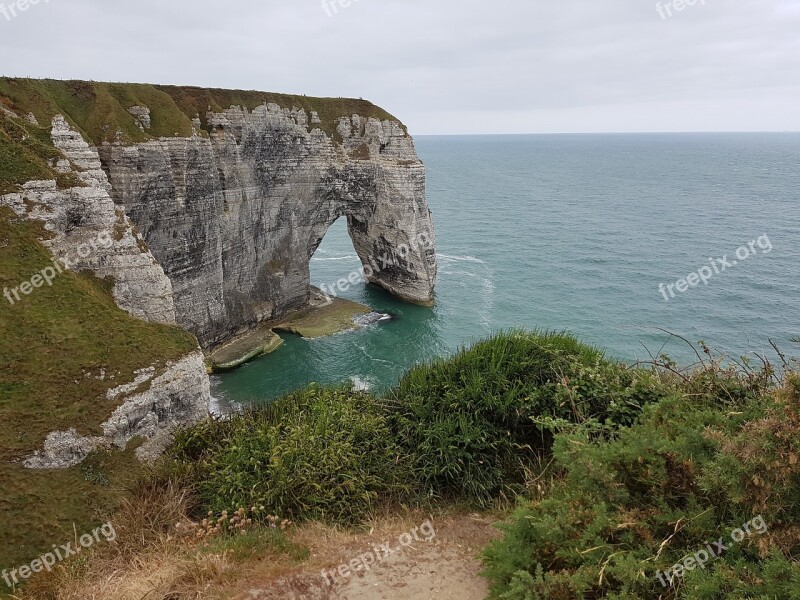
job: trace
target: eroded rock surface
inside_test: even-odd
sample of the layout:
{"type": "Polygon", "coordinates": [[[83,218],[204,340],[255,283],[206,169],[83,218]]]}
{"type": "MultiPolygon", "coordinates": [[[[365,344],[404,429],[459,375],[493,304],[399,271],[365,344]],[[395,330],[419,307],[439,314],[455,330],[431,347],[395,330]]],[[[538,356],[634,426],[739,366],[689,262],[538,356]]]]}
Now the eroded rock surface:
{"type": "Polygon", "coordinates": [[[139,460],[150,460],[158,456],[170,441],[172,432],[176,426],[195,422],[207,416],[210,396],[209,381],[204,369],[204,355],[198,351],[168,365],[156,377],[156,369],[143,369],[135,381],[136,385],[132,388],[130,383],[108,391],[109,398],[120,398],[121,404],[109,419],[102,424],[103,435],[79,435],[75,429],[50,433],[42,449],[24,460],[23,464],[26,468],[37,469],[69,468],[80,463],[94,450],[113,447],[124,449],[134,437],[143,437],[146,441],[135,451],[139,460]],[[133,393],[139,386],[148,388],[140,392],[133,393]]]}
{"type": "Polygon", "coordinates": [[[436,275],[435,236],[425,194],[425,171],[412,141],[399,122],[355,116],[339,119],[336,142],[313,124],[315,118],[302,110],[267,104],[250,111],[236,107],[206,115],[211,134],[199,131],[191,138],[169,137],[131,145],[105,144],[100,153],[111,180],[113,197],[141,231],[150,248],[172,283],[177,322],[196,334],[204,346],[211,346],[268,319],[278,318],[309,303],[309,262],[331,224],[345,216],[354,246],[364,265],[372,265],[370,280],[409,302],[432,302],[436,275]],[[391,256],[394,260],[381,262],[381,256],[391,256]],[[398,256],[397,248],[409,249],[398,256]]]}
{"type": "MultiPolygon", "coordinates": [[[[61,172],[73,174],[80,185],[60,190],[54,181],[31,181],[23,185],[20,192],[0,196],[0,205],[9,206],[16,214],[42,223],[52,236],[41,241],[53,255],[53,274],[61,270],[90,271],[100,278],[113,277],[113,296],[118,306],[138,318],[155,323],[176,324],[172,284],[121,207],[115,205],[110,195],[111,186],[101,165],[98,153],[60,115],[53,119],[51,136],[54,144],[65,157],[54,166],[61,172]]],[[[23,461],[25,467],[35,469],[67,468],[80,463],[94,450],[114,446],[123,449],[133,437],[146,438],[145,443],[136,450],[139,458],[145,460],[157,456],[168,442],[171,430],[177,425],[193,423],[207,416],[211,397],[203,354],[198,350],[167,366],[142,368],[133,381],[108,390],[107,398],[119,402],[118,408],[102,426],[103,435],[81,435],[74,428],[49,433],[42,449],[23,461]]]]}
{"type": "MultiPolygon", "coordinates": [[[[130,144],[119,130],[98,148],[89,144],[70,119],[58,114],[52,118],[50,138],[63,157],[48,162],[55,172],[71,177],[72,187],[58,186],[54,180],[26,182],[17,192],[0,196],[0,205],[10,206],[18,215],[42,222],[53,237],[41,241],[54,256],[54,269],[88,270],[101,278],[113,277],[115,303],[132,315],[151,322],[183,325],[207,348],[310,304],[309,262],[331,224],[346,217],[349,232],[364,267],[364,278],[411,302],[432,302],[437,270],[433,224],[425,196],[425,170],[416,153],[413,140],[396,120],[354,115],[324,122],[317,112],[266,103],[251,110],[235,106],[191,118],[193,136],[160,137],[130,144]]],[[[133,380],[110,390],[108,398],[120,402],[116,411],[102,426],[102,435],[81,435],[75,428],[50,433],[42,449],[23,462],[29,468],[64,468],[80,463],[91,451],[103,447],[125,447],[134,436],[148,440],[137,452],[143,460],[157,455],[167,442],[173,427],[206,417],[211,399],[203,354],[197,350],[177,362],[157,368],[145,366],[133,380]]],[[[161,122],[147,105],[125,107],[144,139],[161,122]]],[[[23,117],[0,104],[0,111],[11,118],[23,117]]]]}
{"type": "Polygon", "coordinates": [[[53,119],[51,136],[54,144],[66,157],[57,164],[58,171],[75,175],[83,185],[59,190],[55,181],[31,181],[24,185],[21,192],[0,196],[0,205],[8,205],[19,215],[42,222],[53,237],[42,241],[62,267],[75,271],[88,270],[101,278],[114,277],[113,293],[117,306],[137,317],[151,322],[173,324],[176,320],[172,284],[121,207],[115,205],[110,195],[111,186],[101,165],[98,153],[60,115],[53,119]]]}

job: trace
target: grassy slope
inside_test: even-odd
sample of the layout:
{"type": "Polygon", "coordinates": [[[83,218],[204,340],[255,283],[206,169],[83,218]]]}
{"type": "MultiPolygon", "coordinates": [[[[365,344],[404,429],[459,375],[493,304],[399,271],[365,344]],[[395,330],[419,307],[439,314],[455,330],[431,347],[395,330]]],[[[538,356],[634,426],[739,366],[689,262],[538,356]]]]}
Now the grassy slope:
{"type": "Polygon", "coordinates": [[[113,519],[135,544],[135,553],[107,546],[82,569],[74,563],[67,571],[38,579],[25,598],[41,598],[40,590],[72,589],[71,599],[120,583],[138,591],[136,596],[195,597],[185,585],[232,592],[231,582],[255,567],[258,582],[271,581],[271,574],[298,572],[285,562],[267,575],[263,565],[274,565],[276,546],[244,539],[245,551],[207,563],[193,558],[195,550],[222,553],[243,536],[217,529],[216,517],[202,526],[210,545],[163,535],[177,530],[173,524],[250,506],[254,516],[247,533],[259,536],[270,525],[265,516],[363,526],[385,512],[397,516],[409,510],[440,511],[519,506],[485,554],[485,574],[493,585],[493,598],[513,600],[592,598],[636,599],[800,598],[800,501],[800,435],[800,376],[779,377],[772,368],[727,367],[713,358],[695,370],[678,371],[669,360],[656,369],[633,368],[604,359],[601,352],[564,335],[509,332],[480,343],[452,357],[416,367],[384,396],[313,385],[266,406],[226,420],[207,420],[179,433],[171,456],[136,489],[132,505],[144,518],[120,512],[113,519]],[[655,570],[667,568],[760,513],[769,530],[738,544],[667,593],[655,579],[655,570]],[[167,577],[155,577],[164,559],[172,566],[167,577]],[[165,540],[179,546],[163,549],[165,540]]]}
{"type": "Polygon", "coordinates": [[[0,111],[0,194],[16,191],[19,185],[35,179],[55,179],[61,188],[82,185],[75,176],[56,173],[50,166],[53,161],[61,158],[61,154],[53,145],[48,129],[38,127],[23,119],[16,119],[0,111]]]}
{"type": "MultiPolygon", "coordinates": [[[[134,371],[150,364],[163,364],[186,354],[197,346],[193,337],[179,328],[149,324],[136,319],[116,307],[110,292],[110,281],[101,281],[84,274],[64,273],[49,287],[38,289],[13,306],[0,296],[0,490],[0,529],[6,541],[0,548],[0,566],[11,566],[58,541],[77,523],[79,529],[95,517],[94,511],[114,499],[110,487],[86,481],[85,467],[57,473],[29,473],[7,463],[39,448],[49,431],[76,427],[80,433],[100,432],[99,424],[110,416],[117,405],[104,399],[106,389],[132,380],[134,371]],[[115,379],[98,380],[100,368],[115,379]]],[[[0,289],[16,287],[52,262],[49,252],[37,241],[46,234],[37,224],[16,217],[8,208],[0,208],[0,289]]],[[[126,460],[120,455],[105,458],[103,470],[113,474],[126,460]]]]}

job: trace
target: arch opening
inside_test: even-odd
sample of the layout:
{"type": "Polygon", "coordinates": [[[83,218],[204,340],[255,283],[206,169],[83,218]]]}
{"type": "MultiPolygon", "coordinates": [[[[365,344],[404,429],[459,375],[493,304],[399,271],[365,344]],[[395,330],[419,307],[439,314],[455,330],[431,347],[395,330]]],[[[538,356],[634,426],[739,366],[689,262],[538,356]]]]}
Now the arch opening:
{"type": "Polygon", "coordinates": [[[309,262],[310,280],[313,294],[315,288],[320,290],[324,296],[331,298],[336,297],[344,298],[359,302],[364,301],[364,289],[367,284],[365,270],[349,232],[348,219],[343,216],[338,218],[328,229],[319,245],[314,252],[309,262]]]}

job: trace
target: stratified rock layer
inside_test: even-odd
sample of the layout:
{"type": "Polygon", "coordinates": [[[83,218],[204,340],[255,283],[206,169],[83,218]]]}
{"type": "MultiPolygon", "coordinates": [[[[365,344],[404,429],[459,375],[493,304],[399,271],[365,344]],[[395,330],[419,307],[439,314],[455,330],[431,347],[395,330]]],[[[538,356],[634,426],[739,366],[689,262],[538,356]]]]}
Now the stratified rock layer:
{"type": "Polygon", "coordinates": [[[75,175],[83,185],[61,190],[57,188],[55,181],[31,181],[24,185],[21,192],[0,196],[0,205],[8,205],[19,215],[42,222],[53,237],[42,242],[61,263],[73,271],[90,270],[100,278],[111,277],[115,280],[113,293],[117,306],[137,317],[151,322],[173,324],[176,320],[172,284],[121,207],[115,205],[110,195],[111,186],[102,168],[97,152],[60,115],[53,119],[51,136],[54,144],[66,157],[56,166],[59,171],[75,175]]]}
{"type": "MultiPolygon", "coordinates": [[[[113,297],[119,306],[138,318],[157,323],[178,323],[194,333],[206,349],[310,303],[309,262],[331,224],[346,217],[351,238],[364,268],[349,279],[370,281],[411,302],[432,303],[436,276],[435,235],[425,195],[425,171],[411,139],[399,122],[370,103],[327,99],[268,95],[284,106],[244,92],[71,82],[0,79],[4,90],[0,110],[4,118],[51,125],[51,140],[61,157],[24,158],[43,179],[14,183],[15,192],[0,196],[0,202],[26,218],[42,221],[53,237],[42,241],[57,260],[53,267],[89,271],[114,280],[113,297]],[[230,98],[249,97],[244,108],[230,98]],[[372,116],[341,116],[356,110],[372,116]],[[48,177],[60,174],[62,189],[48,177]],[[69,97],[77,100],[64,105],[58,100],[69,97]],[[141,93],[141,102],[126,99],[141,93]]],[[[82,436],[73,428],[51,433],[42,449],[24,462],[30,468],[56,468],[78,464],[96,447],[123,447],[136,435],[149,440],[137,451],[142,459],[157,455],[175,425],[194,422],[206,415],[211,396],[202,353],[197,350],[170,365],[144,367],[135,380],[111,390],[109,398],[119,403],[112,417],[102,424],[103,435],[82,436]]],[[[3,140],[23,153],[28,134],[3,140]]]]}
{"type": "Polygon", "coordinates": [[[346,216],[351,238],[371,281],[410,302],[431,303],[436,277],[435,237],[425,194],[425,170],[416,153],[413,142],[398,122],[353,116],[339,119],[336,142],[313,124],[313,114],[268,103],[251,111],[237,107],[205,115],[210,134],[198,130],[192,138],[163,138],[131,145],[105,143],[100,152],[112,185],[112,195],[139,229],[172,283],[177,322],[196,334],[203,345],[210,346],[309,303],[309,262],[331,224],[346,216]]]}
{"type": "MultiPolygon", "coordinates": [[[[116,205],[110,195],[111,188],[96,151],[58,115],[53,119],[51,136],[54,144],[65,157],[55,165],[60,172],[73,174],[82,185],[60,190],[54,181],[31,181],[23,185],[20,192],[0,196],[0,205],[8,206],[20,216],[41,222],[52,237],[41,241],[54,256],[53,269],[88,270],[101,278],[112,277],[114,281],[113,296],[118,306],[134,316],[151,322],[175,324],[175,309],[171,283],[122,208],[116,205]]],[[[67,468],[83,461],[95,449],[114,446],[124,448],[131,439],[138,436],[147,439],[136,451],[141,460],[155,458],[165,446],[174,426],[193,423],[207,416],[211,399],[209,379],[205,369],[203,353],[198,350],[170,364],[142,369],[134,381],[109,390],[107,398],[120,403],[113,414],[102,426],[103,435],[80,436],[74,428],[50,433],[42,449],[23,461],[24,467],[36,469],[67,468]]]]}
{"type": "Polygon", "coordinates": [[[209,381],[204,369],[204,355],[198,351],[166,366],[158,377],[155,368],[144,368],[133,383],[120,386],[108,391],[108,398],[122,402],[110,418],[102,424],[103,435],[81,436],[74,429],[49,433],[43,448],[24,460],[23,464],[26,468],[37,469],[67,468],[80,463],[95,449],[115,447],[123,450],[135,436],[147,439],[135,452],[141,460],[151,460],[160,455],[171,439],[171,434],[176,426],[193,423],[207,416],[210,397],[209,381]],[[134,392],[141,387],[148,387],[143,392],[134,392]]]}

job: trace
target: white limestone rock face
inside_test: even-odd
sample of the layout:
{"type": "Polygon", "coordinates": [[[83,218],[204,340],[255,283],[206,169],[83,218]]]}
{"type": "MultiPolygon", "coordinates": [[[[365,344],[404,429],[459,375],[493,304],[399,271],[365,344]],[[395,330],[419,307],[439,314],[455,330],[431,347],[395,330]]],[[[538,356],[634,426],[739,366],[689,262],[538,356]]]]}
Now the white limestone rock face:
{"type": "Polygon", "coordinates": [[[51,432],[47,437],[42,450],[36,452],[22,461],[23,466],[28,469],[66,469],[81,463],[92,452],[98,449],[111,447],[108,441],[99,436],[82,436],[73,428],[66,431],[51,432]]]}
{"type": "MultiPolygon", "coordinates": [[[[425,196],[425,171],[411,139],[399,123],[354,115],[338,120],[336,142],[320,128],[320,116],[267,103],[251,111],[236,107],[206,115],[207,133],[196,118],[192,137],[163,138],[135,144],[109,143],[96,150],[59,115],[52,120],[52,140],[64,156],[52,166],[79,179],[83,185],[59,190],[54,181],[29,181],[19,193],[0,196],[0,202],[26,218],[41,220],[54,237],[43,242],[54,256],[74,270],[88,269],[99,277],[114,277],[113,295],[118,305],[132,315],[156,323],[178,323],[194,333],[205,348],[310,303],[309,262],[328,229],[341,216],[347,219],[349,233],[370,281],[411,302],[432,302],[437,270],[433,224],[425,196]]],[[[210,400],[209,382],[200,351],[162,370],[144,368],[134,379],[110,392],[120,406],[103,425],[103,435],[83,436],[72,430],[51,433],[43,449],[24,462],[33,469],[73,466],[98,447],[123,447],[136,435],[149,440],[138,452],[141,459],[153,457],[166,445],[173,425],[193,422],[206,416],[210,400]]],[[[147,107],[131,107],[143,131],[149,127],[147,107]]]]}
{"type": "Polygon", "coordinates": [[[186,138],[163,138],[133,145],[107,144],[99,150],[112,185],[112,196],[141,231],[152,252],[172,282],[177,322],[197,335],[203,346],[210,347],[267,319],[280,317],[309,303],[309,261],[332,222],[344,216],[356,250],[372,281],[409,302],[431,303],[436,279],[435,235],[425,195],[425,170],[415,151],[414,142],[399,123],[355,116],[340,119],[337,129],[342,142],[336,143],[316,126],[320,121],[318,115],[268,104],[250,111],[236,107],[206,115],[210,133],[186,138]]]}
{"type": "Polygon", "coordinates": [[[50,433],[42,449],[23,460],[23,466],[30,469],[55,469],[68,468],[80,463],[93,451],[100,448],[113,448],[124,449],[134,436],[146,438],[145,443],[136,450],[139,460],[148,461],[160,455],[171,439],[171,433],[176,426],[196,422],[208,416],[210,397],[209,380],[205,372],[203,354],[198,350],[174,363],[169,364],[156,376],[156,369],[144,369],[136,379],[136,387],[127,384],[109,391],[109,397],[119,399],[121,403],[109,419],[102,424],[103,435],[81,436],[74,429],[50,433]],[[134,390],[149,383],[149,389],[133,394],[134,390]]]}
{"type": "Polygon", "coordinates": [[[124,402],[102,426],[105,438],[111,441],[117,448],[124,448],[133,437],[140,436],[150,440],[136,450],[139,457],[159,455],[160,451],[153,451],[153,446],[159,446],[164,440],[164,434],[168,434],[178,425],[197,422],[209,415],[210,391],[210,382],[205,370],[205,359],[202,351],[197,351],[170,365],[159,375],[152,379],[148,390],[125,397],[124,402]]]}
{"type": "Polygon", "coordinates": [[[140,129],[144,131],[151,127],[151,117],[149,108],[142,106],[133,106],[128,108],[128,112],[135,118],[140,129]]]}
{"type": "Polygon", "coordinates": [[[43,222],[45,227],[55,237],[42,241],[62,266],[75,271],[88,270],[101,278],[112,276],[116,282],[112,294],[120,308],[139,318],[152,322],[172,324],[176,323],[172,284],[121,207],[115,205],[110,195],[111,186],[101,164],[97,151],[86,143],[78,132],[73,130],[60,115],[53,119],[52,137],[54,144],[66,156],[55,167],[64,173],[73,173],[84,185],[67,189],[58,189],[54,181],[31,181],[24,185],[21,192],[0,196],[0,205],[8,205],[19,215],[43,222]]]}

